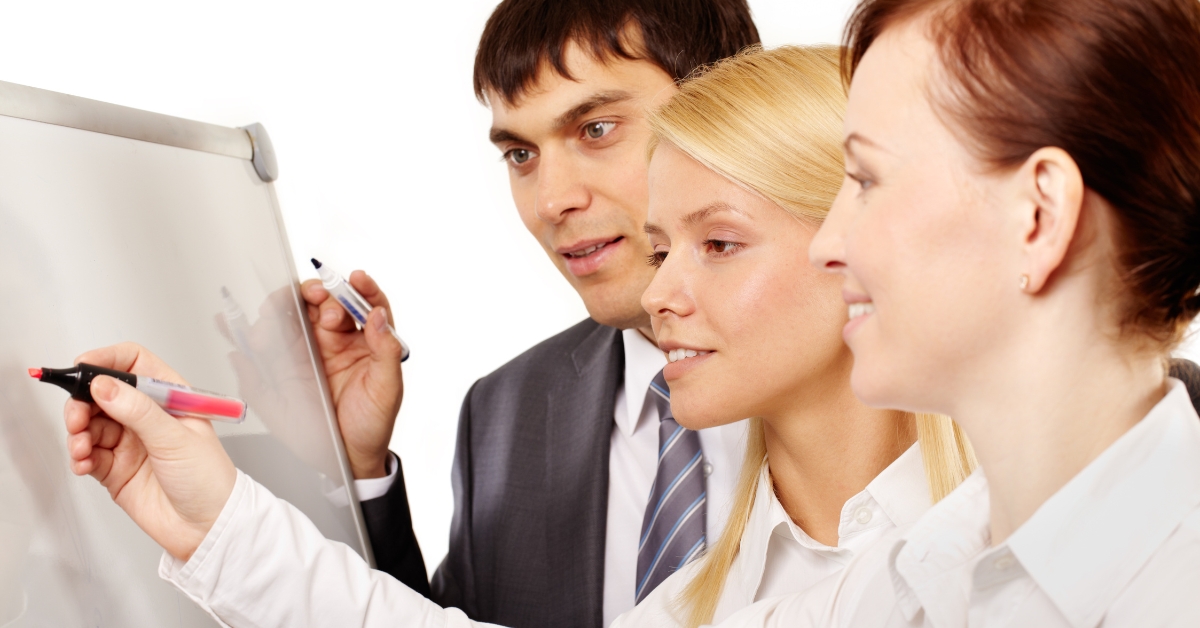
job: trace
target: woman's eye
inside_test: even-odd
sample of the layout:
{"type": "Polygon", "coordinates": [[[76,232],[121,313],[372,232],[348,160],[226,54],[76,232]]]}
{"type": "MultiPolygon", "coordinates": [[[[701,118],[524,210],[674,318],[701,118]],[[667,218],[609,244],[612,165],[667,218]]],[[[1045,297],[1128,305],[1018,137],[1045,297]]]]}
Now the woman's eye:
{"type": "Polygon", "coordinates": [[[735,244],[731,242],[719,240],[709,240],[708,244],[713,253],[722,254],[732,250],[735,244]]]}
{"type": "Polygon", "coordinates": [[[615,127],[615,122],[594,122],[587,124],[584,128],[584,134],[590,139],[599,139],[605,135],[615,127]]]}
{"type": "Polygon", "coordinates": [[[533,157],[533,152],[527,149],[520,148],[516,148],[508,151],[505,155],[506,159],[515,165],[520,165],[525,163],[533,157]]]}
{"type": "Polygon", "coordinates": [[[653,267],[657,268],[661,266],[667,257],[667,252],[664,251],[660,252],[655,252],[648,256],[647,257],[647,264],[653,267]]]}
{"type": "Polygon", "coordinates": [[[847,176],[858,184],[861,191],[865,191],[873,186],[873,181],[861,175],[852,174],[847,172],[847,176]]]}

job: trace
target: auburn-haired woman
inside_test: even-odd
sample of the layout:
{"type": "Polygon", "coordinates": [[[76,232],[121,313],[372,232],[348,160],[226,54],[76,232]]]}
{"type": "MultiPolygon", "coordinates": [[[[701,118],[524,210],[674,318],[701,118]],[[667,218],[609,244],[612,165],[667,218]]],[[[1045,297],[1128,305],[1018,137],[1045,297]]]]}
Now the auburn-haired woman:
{"type": "MultiPolygon", "coordinates": [[[[1165,359],[1200,310],[1200,3],[1195,0],[868,0],[860,5],[850,25],[847,73],[853,76],[845,124],[847,181],[810,251],[815,264],[844,278],[846,302],[860,305],[844,333],[855,355],[854,392],[870,405],[949,413],[961,424],[977,452],[980,469],[912,526],[858,558],[831,588],[832,600],[816,609],[817,624],[861,627],[940,626],[1200,626],[1200,423],[1181,382],[1166,375],[1165,359]]],[[[738,621],[807,625],[814,597],[746,611],[738,621]]]]}
{"type": "MultiPolygon", "coordinates": [[[[948,418],[869,408],[854,398],[849,379],[853,360],[839,333],[847,317],[839,279],[808,264],[808,246],[836,194],[842,175],[839,132],[845,101],[835,46],[753,51],[723,62],[685,85],[651,121],[658,141],[651,162],[649,230],[658,274],[643,299],[670,363],[664,372],[676,421],[696,429],[754,417],[739,498],[724,532],[702,559],[684,567],[705,544],[680,534],[704,496],[681,502],[692,509],[665,514],[664,538],[645,537],[646,575],[639,583],[678,569],[617,624],[624,626],[696,626],[717,621],[760,599],[799,592],[834,574],[889,531],[911,523],[971,472],[971,453],[948,418]]],[[[184,453],[182,461],[143,465],[147,472],[110,474],[103,481],[115,492],[146,493],[152,507],[126,493],[121,503],[172,556],[163,561],[163,575],[230,626],[422,626],[471,625],[459,610],[439,608],[366,564],[347,547],[324,540],[307,519],[232,467],[210,430],[192,433],[130,392],[103,381],[92,392],[103,408],[142,436],[147,449],[184,453]]],[[[159,377],[175,376],[142,350],[126,345],[84,355],[88,362],[126,366],[138,358],[159,377]]],[[[696,458],[670,485],[656,487],[664,514],[685,481],[700,479],[696,458]]],[[[92,409],[77,403],[67,410],[69,430],[85,441],[92,409]]],[[[81,464],[93,455],[90,442],[72,449],[81,464]]]]}

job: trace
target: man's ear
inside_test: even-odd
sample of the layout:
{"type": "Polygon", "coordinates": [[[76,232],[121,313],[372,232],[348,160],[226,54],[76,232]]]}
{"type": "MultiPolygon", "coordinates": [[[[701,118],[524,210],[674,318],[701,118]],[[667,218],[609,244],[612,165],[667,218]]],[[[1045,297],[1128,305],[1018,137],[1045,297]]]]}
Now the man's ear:
{"type": "Polygon", "coordinates": [[[1083,206],[1085,191],[1081,173],[1075,161],[1063,149],[1047,147],[1035,151],[1018,170],[1016,182],[1022,213],[1020,217],[1024,250],[1024,265],[1019,276],[1012,280],[1030,294],[1036,293],[1044,287],[1053,273],[1061,266],[1075,236],[1083,206]]]}

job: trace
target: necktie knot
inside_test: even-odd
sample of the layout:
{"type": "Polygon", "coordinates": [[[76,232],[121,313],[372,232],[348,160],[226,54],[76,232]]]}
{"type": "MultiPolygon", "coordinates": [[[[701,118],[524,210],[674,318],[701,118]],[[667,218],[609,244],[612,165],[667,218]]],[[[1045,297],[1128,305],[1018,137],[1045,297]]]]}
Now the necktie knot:
{"type": "Polygon", "coordinates": [[[673,415],[670,408],[670,389],[664,378],[662,370],[651,381],[650,388],[658,410],[660,422],[669,419],[673,419],[673,415]]]}

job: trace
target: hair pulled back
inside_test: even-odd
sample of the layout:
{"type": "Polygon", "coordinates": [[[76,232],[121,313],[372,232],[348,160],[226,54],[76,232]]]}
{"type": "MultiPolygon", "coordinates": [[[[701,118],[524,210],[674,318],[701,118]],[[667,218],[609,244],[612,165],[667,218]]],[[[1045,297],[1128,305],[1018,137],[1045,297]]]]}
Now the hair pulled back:
{"type": "Polygon", "coordinates": [[[858,5],[847,27],[842,62],[843,79],[848,81],[874,40],[890,27],[913,18],[928,18],[929,34],[949,81],[946,97],[933,99],[981,159],[998,168],[1017,167],[1041,147],[1059,147],[1071,155],[1080,169],[1085,185],[1113,206],[1119,270],[1125,290],[1121,323],[1123,331],[1144,334],[1167,349],[1176,344],[1200,310],[1200,2],[1193,0],[865,0],[858,5]]]}

